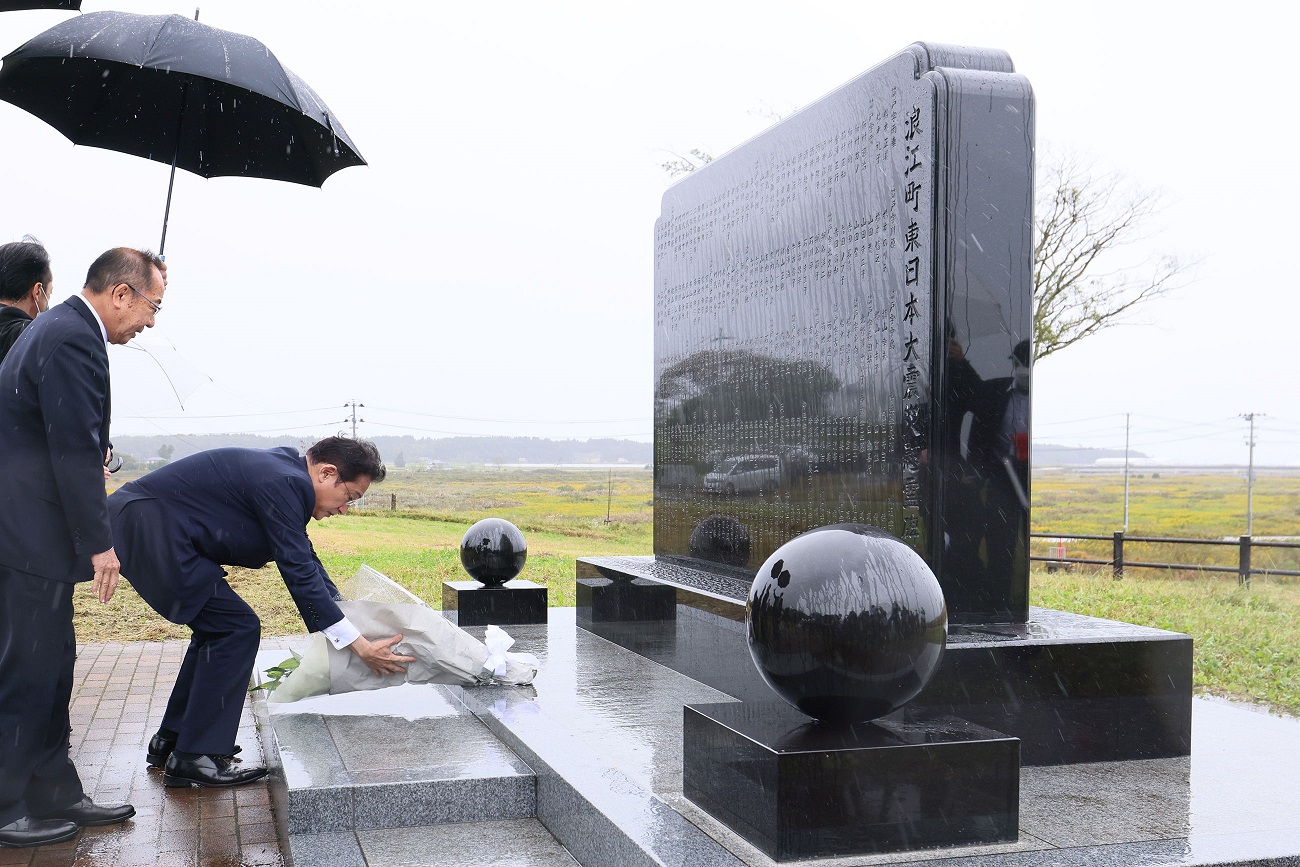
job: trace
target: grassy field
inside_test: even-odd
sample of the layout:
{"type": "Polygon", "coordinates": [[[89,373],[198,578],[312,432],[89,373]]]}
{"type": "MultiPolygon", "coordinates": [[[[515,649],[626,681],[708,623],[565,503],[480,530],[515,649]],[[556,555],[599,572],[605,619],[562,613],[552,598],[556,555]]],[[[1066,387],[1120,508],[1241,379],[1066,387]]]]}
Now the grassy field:
{"type": "MultiPolygon", "coordinates": [[[[358,512],[312,524],[309,532],[327,570],[343,578],[363,563],[382,571],[437,607],[443,581],[465,577],[459,561],[459,542],[471,523],[488,516],[504,517],[524,530],[530,549],[523,577],[548,585],[552,606],[574,605],[574,560],[579,556],[652,553],[652,488],[649,470],[627,468],[609,472],[577,469],[484,469],[425,471],[394,469],[358,512]],[[388,510],[395,493],[398,510],[388,510]]],[[[1194,673],[1197,690],[1264,704],[1289,713],[1300,713],[1300,625],[1300,583],[1293,579],[1256,579],[1249,589],[1238,589],[1235,577],[1133,569],[1123,581],[1110,580],[1108,570],[1035,573],[1031,580],[1031,604],[1184,632],[1196,638],[1194,673]]],[[[1241,476],[1225,474],[1145,475],[1130,478],[1130,534],[1211,538],[1234,537],[1244,530],[1245,484],[1241,476]]],[[[1122,526],[1122,475],[1041,473],[1034,479],[1034,531],[1107,535],[1122,526]]],[[[125,585],[106,607],[92,601],[88,585],[80,585],[76,599],[79,640],[144,640],[187,636],[187,630],[165,623],[125,585]]],[[[273,566],[263,570],[232,569],[230,583],[259,611],[265,635],[302,633],[301,621],[273,566]]],[[[1300,536],[1300,475],[1294,477],[1260,476],[1255,489],[1256,535],[1300,536]]],[[[1185,547],[1170,552],[1152,545],[1142,558],[1192,563],[1194,555],[1234,562],[1235,553],[1185,547]]],[[[1070,554],[1085,556],[1086,547],[1071,545],[1070,554]]],[[[1101,543],[1099,556],[1109,556],[1109,543],[1101,543]]],[[[1295,568],[1282,556],[1278,568],[1295,568]]]]}

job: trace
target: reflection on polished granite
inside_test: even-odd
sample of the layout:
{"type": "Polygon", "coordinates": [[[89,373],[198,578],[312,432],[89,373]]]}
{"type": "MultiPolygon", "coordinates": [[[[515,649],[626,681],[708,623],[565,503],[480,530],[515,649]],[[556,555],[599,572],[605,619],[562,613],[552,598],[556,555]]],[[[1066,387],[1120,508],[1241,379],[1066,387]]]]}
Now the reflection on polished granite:
{"type": "MultiPolygon", "coordinates": [[[[445,757],[447,770],[465,757],[467,777],[489,768],[528,768],[535,777],[535,818],[582,865],[770,865],[776,863],[686,799],[682,791],[683,705],[725,702],[732,697],[575,626],[575,609],[550,609],[550,624],[509,628],[518,650],[537,653],[543,664],[534,688],[401,687],[371,693],[313,699],[270,717],[277,732],[286,718],[319,714],[337,765],[296,752],[299,772],[376,774],[376,759],[332,745],[334,736],[369,739],[378,753],[400,742],[403,760],[428,753],[430,765],[445,757]],[[437,757],[443,725],[449,733],[472,718],[497,745],[465,735],[465,754],[437,757]],[[358,724],[357,714],[371,714],[376,719],[358,724]]],[[[926,864],[935,867],[1132,867],[1136,865],[1300,865],[1300,723],[1216,700],[1194,700],[1192,757],[1024,768],[1021,775],[1019,836],[1015,843],[784,863],[840,867],[882,864],[926,864]]],[[[378,826],[345,834],[358,849],[382,837],[378,826]]],[[[431,855],[428,862],[369,860],[370,865],[440,863],[431,855]]],[[[390,813],[415,808],[396,800],[390,813]]],[[[378,801],[388,788],[373,784],[378,801]]]]}
{"type": "MultiPolygon", "coordinates": [[[[1189,636],[1153,628],[1035,607],[1026,623],[950,625],[947,646],[937,673],[907,709],[960,718],[1021,738],[1021,763],[1035,765],[1172,757],[1188,754],[1190,733],[1192,640],[1189,636]]],[[[766,701],[773,694],[751,661],[746,639],[745,614],[749,583],[650,556],[582,557],[577,562],[577,624],[615,643],[745,701],[766,701]],[[624,617],[647,608],[625,600],[672,591],[677,607],[672,617],[624,617]],[[617,608],[598,604],[612,592],[625,598],[617,608]]]]}

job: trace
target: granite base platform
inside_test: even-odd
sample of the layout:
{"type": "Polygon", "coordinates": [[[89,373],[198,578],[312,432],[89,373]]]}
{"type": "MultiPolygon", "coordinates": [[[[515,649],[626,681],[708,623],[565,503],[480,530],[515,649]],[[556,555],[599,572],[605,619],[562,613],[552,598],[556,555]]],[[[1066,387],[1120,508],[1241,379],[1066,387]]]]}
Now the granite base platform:
{"type": "MultiPolygon", "coordinates": [[[[326,781],[348,783],[354,818],[376,815],[395,825],[418,819],[429,825],[297,833],[285,848],[298,867],[380,867],[490,863],[552,865],[570,859],[588,867],[774,865],[772,859],[687,799],[683,790],[683,706],[735,698],[576,626],[576,609],[549,609],[549,624],[509,628],[519,650],[537,654],[543,665],[533,689],[404,687],[348,696],[323,697],[268,713],[263,700],[256,705],[267,756],[281,755],[278,732],[321,732],[313,725],[283,724],[287,716],[316,715],[331,744],[317,736],[301,737],[275,772],[277,822],[303,829],[331,821],[346,802],[326,781]],[[443,796],[414,796],[419,767],[444,780],[501,777],[512,787],[523,766],[531,771],[534,796],[531,817],[478,819],[434,812],[443,796]],[[482,726],[470,753],[448,753],[439,726],[466,725],[470,718],[482,726]],[[314,818],[291,812],[321,802],[336,806],[314,818]],[[396,797],[377,814],[355,810],[358,802],[383,808],[388,792],[396,797]],[[521,845],[535,847],[537,861],[515,857],[521,845]],[[302,797],[284,798],[293,779],[302,797]],[[512,842],[514,828],[530,843],[512,842]],[[411,804],[428,799],[426,814],[411,804]],[[343,851],[365,860],[338,860],[343,851]],[[417,702],[430,702],[433,710],[419,711],[417,702]]],[[[781,863],[840,867],[899,864],[945,867],[1209,867],[1213,865],[1300,866],[1300,723],[1222,702],[1198,699],[1192,701],[1192,756],[1023,768],[1020,781],[1018,837],[1010,843],[781,863]]],[[[285,658],[277,649],[267,665],[285,658]]]]}
{"type": "MultiPolygon", "coordinates": [[[[1028,624],[950,625],[948,644],[938,673],[907,709],[925,714],[954,716],[1021,739],[1021,763],[1031,765],[1187,756],[1190,746],[1192,679],[1192,638],[1173,632],[1034,607],[1028,624]]],[[[744,615],[750,581],[642,557],[579,558],[577,568],[578,624],[615,643],[745,701],[768,701],[772,692],[754,668],[746,645],[744,615]],[[651,618],[638,615],[652,604],[665,612],[664,592],[672,592],[675,603],[671,616],[651,618]],[[619,606],[597,604],[607,596],[621,600],[619,606]]]]}

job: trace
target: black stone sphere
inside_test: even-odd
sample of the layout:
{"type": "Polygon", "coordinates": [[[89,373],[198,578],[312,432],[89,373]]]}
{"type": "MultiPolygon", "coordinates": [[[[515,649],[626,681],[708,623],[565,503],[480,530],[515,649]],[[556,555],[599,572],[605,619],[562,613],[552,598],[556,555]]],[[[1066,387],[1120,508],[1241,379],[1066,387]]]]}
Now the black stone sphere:
{"type": "Polygon", "coordinates": [[[762,677],[782,699],[807,715],[829,723],[855,723],[874,719],[896,710],[919,693],[938,668],[947,638],[947,611],[940,585],[923,559],[906,543],[883,531],[861,524],[838,524],[807,531],[776,550],[762,566],[751,587],[747,605],[747,635],[750,653],[762,677]]]}
{"type": "Polygon", "coordinates": [[[475,523],[464,535],[460,550],[461,562],[470,576],[489,587],[500,587],[520,573],[527,559],[527,545],[522,532],[512,523],[500,518],[488,518],[475,523]]]}
{"type": "Polygon", "coordinates": [[[749,530],[733,517],[719,515],[713,515],[701,521],[693,530],[689,542],[689,550],[692,557],[733,567],[743,567],[748,564],[751,550],[751,540],[749,530]]]}

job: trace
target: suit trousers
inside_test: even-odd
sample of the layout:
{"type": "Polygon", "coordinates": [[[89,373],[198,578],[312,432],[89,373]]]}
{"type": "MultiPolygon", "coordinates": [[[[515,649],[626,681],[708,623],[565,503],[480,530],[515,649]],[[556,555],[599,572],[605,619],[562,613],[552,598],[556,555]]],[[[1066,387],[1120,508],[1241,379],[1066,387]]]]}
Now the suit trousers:
{"type": "Polygon", "coordinates": [[[160,727],[178,732],[176,748],[183,752],[227,756],[233,752],[240,719],[260,642],[260,622],[256,614],[224,579],[216,583],[213,593],[196,616],[186,624],[193,632],[160,727]]]}
{"type": "Polygon", "coordinates": [[[76,651],[72,603],[73,583],[46,579],[0,565],[0,827],[28,815],[44,815],[77,803],[84,795],[80,778],[70,756],[69,702],[71,698],[76,651]]]}

